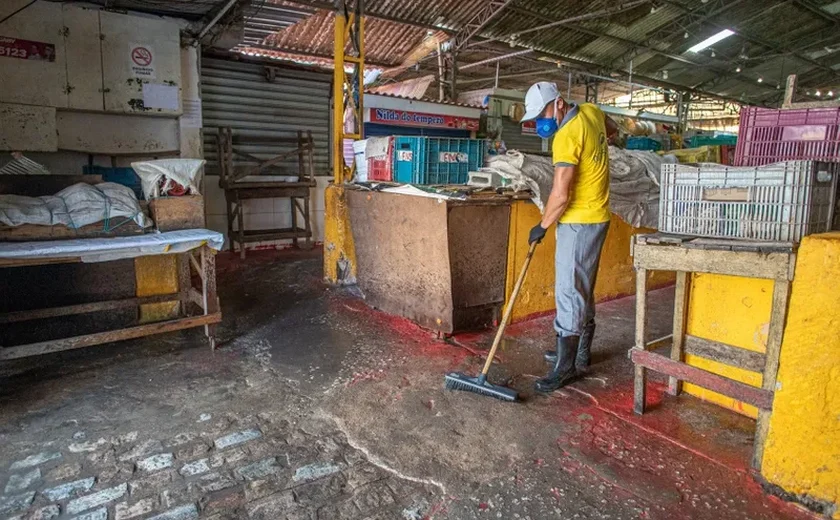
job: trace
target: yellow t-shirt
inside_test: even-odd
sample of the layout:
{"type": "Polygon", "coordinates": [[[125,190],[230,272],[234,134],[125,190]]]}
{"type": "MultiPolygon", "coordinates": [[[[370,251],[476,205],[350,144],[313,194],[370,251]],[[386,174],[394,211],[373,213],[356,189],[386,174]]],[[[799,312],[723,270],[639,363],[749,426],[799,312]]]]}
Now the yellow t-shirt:
{"type": "Polygon", "coordinates": [[[570,113],[570,118],[555,134],[552,145],[553,164],[576,165],[576,175],[570,196],[570,203],[560,219],[560,223],[602,223],[610,220],[609,199],[609,162],[604,113],[596,105],[586,103],[578,105],[576,114],[570,113]]]}

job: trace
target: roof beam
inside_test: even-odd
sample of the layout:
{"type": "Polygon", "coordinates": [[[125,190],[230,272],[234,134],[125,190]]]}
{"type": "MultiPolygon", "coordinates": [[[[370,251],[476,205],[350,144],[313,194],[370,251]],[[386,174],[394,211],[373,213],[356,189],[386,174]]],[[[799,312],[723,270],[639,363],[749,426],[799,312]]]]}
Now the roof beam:
{"type": "MultiPolygon", "coordinates": [[[[672,83],[640,74],[633,73],[633,77],[636,81],[647,83],[647,86],[668,89],[678,92],[685,92],[702,95],[709,98],[740,103],[736,98],[729,97],[710,92],[672,83]]],[[[591,74],[596,74],[604,71],[602,66],[596,63],[589,62],[564,56],[554,53],[534,50],[533,56],[539,58],[544,58],[556,62],[576,66],[579,71],[591,74]]],[[[501,49],[508,47],[508,44],[502,44],[491,42],[487,42],[491,47],[501,49]]],[[[627,75],[628,71],[613,69],[608,71],[627,75]]],[[[570,68],[556,68],[557,71],[569,72],[570,68]]],[[[525,47],[521,45],[515,45],[521,48],[525,47]]]]}
{"type": "Polygon", "coordinates": [[[487,25],[491,21],[503,11],[513,0],[490,0],[485,2],[480,11],[456,33],[452,50],[457,53],[460,50],[474,37],[480,33],[487,25]]]}
{"type": "Polygon", "coordinates": [[[837,16],[826,11],[820,7],[814,4],[809,0],[793,0],[795,4],[809,11],[819,17],[834,24],[840,24],[840,20],[837,16]]]}
{"type": "MultiPolygon", "coordinates": [[[[303,57],[309,57],[332,61],[335,59],[333,55],[322,54],[303,51],[291,48],[274,46],[261,44],[243,44],[233,49],[244,54],[249,48],[261,53],[274,52],[303,57]]],[[[365,59],[365,66],[369,67],[386,68],[395,66],[386,64],[378,63],[365,59]]]]}
{"type": "MultiPolygon", "coordinates": [[[[602,9],[597,11],[574,16],[565,19],[552,21],[551,22],[499,37],[493,37],[484,41],[509,41],[517,38],[522,35],[569,23],[609,17],[650,2],[652,0],[635,0],[614,7],[602,9]]],[[[539,13],[521,7],[513,6],[509,10],[519,13],[528,15],[543,21],[546,17],[539,13]]]]}

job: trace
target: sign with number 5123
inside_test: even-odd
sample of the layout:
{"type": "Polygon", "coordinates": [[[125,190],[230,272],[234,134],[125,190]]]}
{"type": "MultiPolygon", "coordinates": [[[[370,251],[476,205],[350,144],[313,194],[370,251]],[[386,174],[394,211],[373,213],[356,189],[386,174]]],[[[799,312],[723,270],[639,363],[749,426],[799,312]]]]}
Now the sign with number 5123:
{"type": "Polygon", "coordinates": [[[40,60],[54,62],[56,57],[55,45],[47,43],[19,39],[0,36],[0,58],[4,57],[31,60],[40,60]]]}

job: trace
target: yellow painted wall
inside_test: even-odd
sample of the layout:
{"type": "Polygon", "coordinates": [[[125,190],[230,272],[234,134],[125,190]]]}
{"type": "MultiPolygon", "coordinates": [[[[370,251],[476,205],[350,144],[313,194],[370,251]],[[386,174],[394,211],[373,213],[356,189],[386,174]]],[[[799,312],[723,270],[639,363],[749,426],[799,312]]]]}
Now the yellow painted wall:
{"type": "Polygon", "coordinates": [[[324,276],[327,283],[336,284],[353,284],[356,280],[356,256],[348,208],[345,195],[346,191],[344,187],[331,184],[326,187],[325,192],[324,257],[324,276]],[[339,265],[347,265],[346,273],[342,279],[339,265]]]}
{"type": "MultiPolygon", "coordinates": [[[[596,287],[596,300],[602,301],[635,293],[635,275],[630,254],[630,243],[632,235],[642,233],[653,233],[651,229],[633,228],[613,214],[601,259],[596,287]]],[[[529,316],[554,310],[554,253],[556,244],[554,232],[550,230],[543,241],[537,248],[512,316],[513,321],[521,320],[529,316]]],[[[511,208],[511,214],[506,283],[506,300],[510,297],[515,282],[528,251],[527,241],[530,229],[541,219],[538,207],[529,201],[514,201],[511,208]]],[[[649,275],[648,287],[660,287],[674,282],[674,273],[654,272],[649,275]]]]}
{"type": "MultiPolygon", "coordinates": [[[[807,236],[800,245],[781,354],[777,385],[761,472],[766,479],[790,492],[840,506],[840,233],[807,236]]],[[[833,518],[840,518],[840,510],[833,518]]]]}
{"type": "MultiPolygon", "coordinates": [[[[178,272],[176,255],[155,255],[135,258],[136,293],[138,297],[167,294],[178,292],[178,272]]],[[[148,304],[140,305],[140,323],[146,323],[177,318],[179,313],[179,301],[148,304]]]]}
{"type": "MultiPolygon", "coordinates": [[[[758,352],[765,352],[772,301],[773,281],[711,274],[693,274],[691,284],[686,332],[691,335],[758,352]]],[[[687,364],[758,387],[761,387],[762,378],[761,374],[733,367],[696,356],[686,355],[687,364]]],[[[684,392],[755,418],[758,412],[754,407],[731,398],[691,384],[684,384],[684,392]]]]}

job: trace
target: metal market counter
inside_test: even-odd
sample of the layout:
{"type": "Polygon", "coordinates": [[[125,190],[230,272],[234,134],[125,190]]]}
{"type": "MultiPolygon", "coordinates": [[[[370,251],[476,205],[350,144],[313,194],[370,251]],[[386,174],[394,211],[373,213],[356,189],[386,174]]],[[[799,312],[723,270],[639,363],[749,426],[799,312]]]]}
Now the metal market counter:
{"type": "MultiPolygon", "coordinates": [[[[526,255],[528,230],[540,219],[540,212],[527,193],[466,192],[465,186],[454,187],[462,200],[422,192],[413,186],[400,189],[413,195],[381,191],[371,191],[355,185],[328,186],[327,202],[346,208],[353,245],[347,246],[328,239],[325,244],[325,264],[340,256],[355,267],[356,280],[371,305],[386,312],[406,317],[427,328],[446,333],[491,327],[512,290],[515,277],[526,255]]],[[[654,232],[643,228],[633,228],[614,214],[602,255],[595,300],[601,301],[634,294],[635,274],[630,255],[630,244],[633,234],[654,232]]],[[[514,321],[554,312],[554,233],[549,233],[536,251],[513,314],[514,321]]],[[[648,287],[659,287],[673,283],[674,273],[650,273],[648,287]]]]}
{"type": "Polygon", "coordinates": [[[369,304],[386,312],[406,317],[425,327],[446,333],[463,330],[491,327],[505,300],[506,268],[512,197],[495,194],[474,194],[463,200],[430,195],[422,196],[348,188],[346,193],[353,233],[357,263],[358,283],[369,304]]]}

